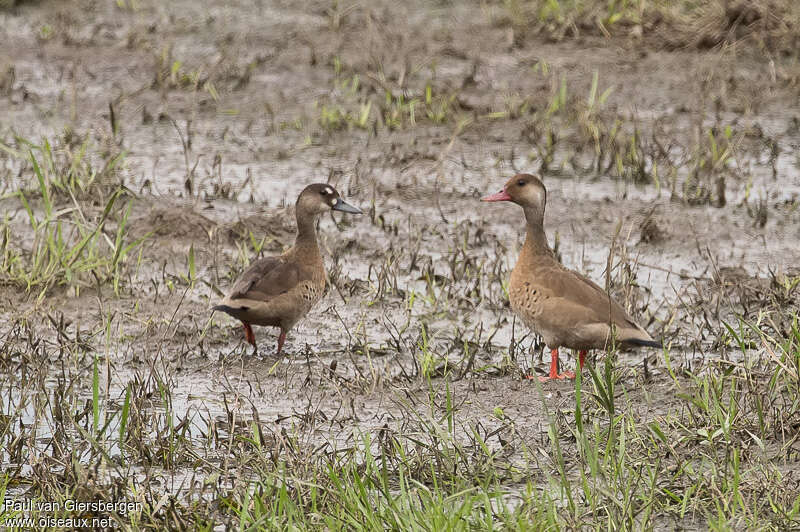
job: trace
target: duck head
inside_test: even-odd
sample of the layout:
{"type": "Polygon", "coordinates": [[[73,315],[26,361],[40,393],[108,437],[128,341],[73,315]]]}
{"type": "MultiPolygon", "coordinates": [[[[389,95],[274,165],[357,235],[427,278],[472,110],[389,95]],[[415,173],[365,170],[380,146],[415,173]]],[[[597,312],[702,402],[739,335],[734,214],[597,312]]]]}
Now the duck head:
{"type": "Polygon", "coordinates": [[[296,207],[298,213],[302,212],[312,215],[318,215],[331,210],[339,211],[352,214],[363,214],[360,209],[345,202],[340,196],[337,190],[332,185],[318,183],[307,186],[301,193],[297,200],[296,207]]]}
{"type": "Polygon", "coordinates": [[[546,200],[546,190],[540,178],[534,175],[528,174],[518,174],[507,181],[502,190],[496,193],[482,198],[482,201],[489,202],[509,201],[515,203],[523,208],[528,224],[541,226],[543,223],[546,200]]]}
{"type": "Polygon", "coordinates": [[[502,190],[494,194],[482,198],[482,201],[489,202],[510,201],[519,205],[525,209],[530,208],[543,212],[546,201],[546,190],[542,182],[539,177],[529,174],[518,174],[507,181],[502,190]]]}

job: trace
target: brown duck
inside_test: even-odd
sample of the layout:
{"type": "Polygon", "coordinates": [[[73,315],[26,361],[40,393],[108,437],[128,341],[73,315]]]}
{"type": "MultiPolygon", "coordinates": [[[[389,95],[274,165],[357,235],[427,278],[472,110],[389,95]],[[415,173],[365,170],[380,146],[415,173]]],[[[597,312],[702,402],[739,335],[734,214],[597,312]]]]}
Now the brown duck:
{"type": "Polygon", "coordinates": [[[643,346],[662,347],[631,316],[598,285],[582,275],[566,268],[557,260],[548,245],[543,225],[547,191],[538,176],[519,174],[508,181],[500,192],[481,199],[488,202],[511,201],[522,207],[525,215],[527,230],[526,239],[510,278],[509,297],[512,310],[532,329],[540,335],[551,350],[551,364],[549,376],[539,378],[543,380],[576,377],[573,372],[558,373],[558,347],[564,347],[579,350],[579,365],[582,370],[587,349],[605,349],[612,339],[612,325],[616,342],[631,347],[643,346]]]}
{"type": "Polygon", "coordinates": [[[326,275],[316,236],[316,220],[320,214],[332,210],[361,215],[361,210],[343,201],[336,190],[328,184],[313,184],[306,187],[297,198],[295,214],[298,230],[295,244],[280,256],[265,257],[254,262],[236,281],[229,295],[212,309],[227,313],[243,322],[246,340],[256,349],[256,341],[251,325],[280,327],[277,354],[281,353],[286,334],[322,297],[326,283],[326,275]]]}

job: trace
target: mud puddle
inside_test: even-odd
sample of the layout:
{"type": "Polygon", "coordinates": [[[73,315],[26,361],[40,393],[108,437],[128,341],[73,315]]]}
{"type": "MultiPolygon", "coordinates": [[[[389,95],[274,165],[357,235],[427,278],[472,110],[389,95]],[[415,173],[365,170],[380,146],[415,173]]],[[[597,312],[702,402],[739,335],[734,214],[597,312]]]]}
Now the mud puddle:
{"type": "MultiPolygon", "coordinates": [[[[264,6],[262,16],[250,19],[231,7],[182,2],[142,3],[139,11],[99,10],[77,25],[53,14],[79,8],[78,2],[29,2],[12,14],[0,12],[3,42],[13,43],[0,60],[15,69],[14,83],[0,101],[0,190],[10,245],[24,255],[34,247],[36,234],[16,191],[23,189],[38,220],[45,209],[27,152],[31,150],[53,186],[73,165],[129,191],[131,241],[151,233],[126,261],[119,294],[85,274],[71,286],[55,286],[41,298],[4,278],[0,290],[0,329],[24,347],[6,347],[0,373],[12,383],[0,390],[0,419],[34,441],[24,454],[18,443],[3,458],[34,483],[34,465],[58,461],[57,442],[83,435],[61,417],[60,401],[82,413],[73,424],[93,430],[92,360],[98,354],[100,418],[108,453],[117,456],[122,413],[129,389],[130,467],[138,479],[161,477],[165,493],[178,493],[195,480],[221,473],[231,442],[262,435],[277,455],[323,448],[331,452],[362,444],[364,435],[409,434],[445,422],[449,403],[457,405],[460,444],[478,432],[491,452],[508,452],[508,459],[542,486],[554,464],[535,449],[547,449],[553,417],[574,415],[575,393],[571,383],[539,384],[522,378],[523,373],[547,368],[542,346],[511,313],[503,289],[524,237],[521,211],[513,205],[483,205],[478,198],[497,189],[517,171],[538,171],[548,154],[546,229],[563,262],[605,286],[607,265],[613,295],[670,347],[670,368],[659,350],[618,354],[627,401],[654,416],[671,413],[675,382],[669,371],[708,369],[720,364],[769,365],[769,353],[757,345],[742,353],[721,324],[798,304],[794,292],[781,299],[780,276],[798,265],[800,181],[792,116],[800,114],[792,89],[762,76],[765,67],[755,59],[713,55],[722,70],[735,63],[732,76],[759,78],[765,101],[740,121],[733,110],[748,95],[707,66],[710,55],[689,51],[640,53],[625,47],[611,51],[568,43],[533,42],[514,48],[504,30],[459,5],[438,9],[416,4],[415,15],[434,22],[402,29],[412,37],[377,36],[355,17],[336,30],[320,6],[264,6]],[[307,183],[330,180],[365,216],[322,218],[318,228],[330,282],[327,295],[289,335],[284,358],[275,358],[275,330],[257,329],[259,352],[253,357],[237,322],[208,310],[257,253],[278,253],[292,244],[294,198],[307,183]],[[662,166],[676,171],[641,185],[608,171],[582,173],[596,157],[583,129],[589,86],[594,70],[611,96],[593,125],[619,122],[664,139],[662,166]],[[724,171],[701,181],[702,202],[683,189],[694,162],[709,158],[708,129],[733,129],[724,171]],[[363,129],[352,122],[370,101],[376,111],[389,93],[417,99],[414,125],[405,109],[382,107],[380,120],[363,129]],[[537,133],[549,117],[515,108],[549,108],[562,78],[569,89],[568,112],[552,114],[552,137],[537,133]],[[426,86],[451,104],[441,120],[422,112],[426,86]],[[714,85],[728,111],[715,116],[698,78],[714,85]],[[19,364],[37,368],[37,387],[15,379],[19,364]],[[61,374],[61,364],[75,360],[80,379],[61,374]],[[726,178],[724,206],[712,187],[719,176],[726,178]],[[54,153],[52,169],[45,164],[46,140],[54,153]],[[734,270],[742,276],[726,283],[720,273],[734,270]],[[779,146],[777,159],[770,161],[769,141],[779,146]],[[64,328],[54,326],[48,315],[64,317],[64,328]],[[731,295],[730,283],[753,288],[731,295]],[[454,19],[468,31],[448,30],[454,19]],[[119,168],[102,172],[119,155],[119,168]],[[558,142],[551,154],[544,138],[558,142]],[[76,382],[62,396],[65,379],[76,382]],[[397,110],[399,125],[386,125],[397,110]],[[541,75],[544,62],[555,74],[541,75]],[[45,25],[56,35],[42,38],[45,25]],[[587,66],[587,47],[596,52],[587,66]]],[[[52,194],[65,221],[76,207],[92,222],[100,216],[107,199],[52,194]]],[[[103,233],[113,244],[118,215],[103,233]]],[[[224,471],[251,479],[253,468],[224,471]]]]}

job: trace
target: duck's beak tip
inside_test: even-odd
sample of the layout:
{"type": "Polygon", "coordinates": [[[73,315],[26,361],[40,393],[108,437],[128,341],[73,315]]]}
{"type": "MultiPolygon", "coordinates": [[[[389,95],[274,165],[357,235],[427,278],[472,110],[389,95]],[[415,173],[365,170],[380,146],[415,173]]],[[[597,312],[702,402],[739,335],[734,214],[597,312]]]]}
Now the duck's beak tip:
{"type": "Polygon", "coordinates": [[[512,199],[505,189],[504,189],[496,193],[482,198],[481,197],[481,201],[486,202],[511,201],[512,199]]]}
{"type": "Polygon", "coordinates": [[[331,209],[351,214],[363,214],[363,212],[358,208],[354,206],[347,203],[340,198],[339,198],[336,203],[331,209]]]}

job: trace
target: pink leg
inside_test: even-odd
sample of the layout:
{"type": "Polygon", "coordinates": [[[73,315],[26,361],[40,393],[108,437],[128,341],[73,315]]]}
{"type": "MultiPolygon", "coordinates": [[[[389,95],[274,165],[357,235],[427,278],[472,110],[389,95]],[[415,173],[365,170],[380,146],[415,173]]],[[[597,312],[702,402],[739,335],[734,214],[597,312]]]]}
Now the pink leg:
{"type": "Polygon", "coordinates": [[[254,333],[250,324],[244,321],[243,324],[245,335],[245,340],[249,343],[255,348],[257,347],[255,338],[254,333]]]}
{"type": "Polygon", "coordinates": [[[286,333],[282,328],[278,338],[278,344],[277,355],[280,355],[286,338],[286,333]]]}
{"type": "Polygon", "coordinates": [[[545,382],[554,379],[565,379],[563,378],[574,379],[575,377],[575,372],[566,371],[560,374],[558,372],[558,365],[559,357],[558,348],[556,348],[551,350],[551,363],[549,375],[546,377],[539,377],[540,382],[545,382]]]}
{"type": "Polygon", "coordinates": [[[549,374],[549,376],[543,380],[545,380],[558,378],[558,369],[559,353],[557,348],[552,350],[551,351],[551,364],[549,374]]]}

